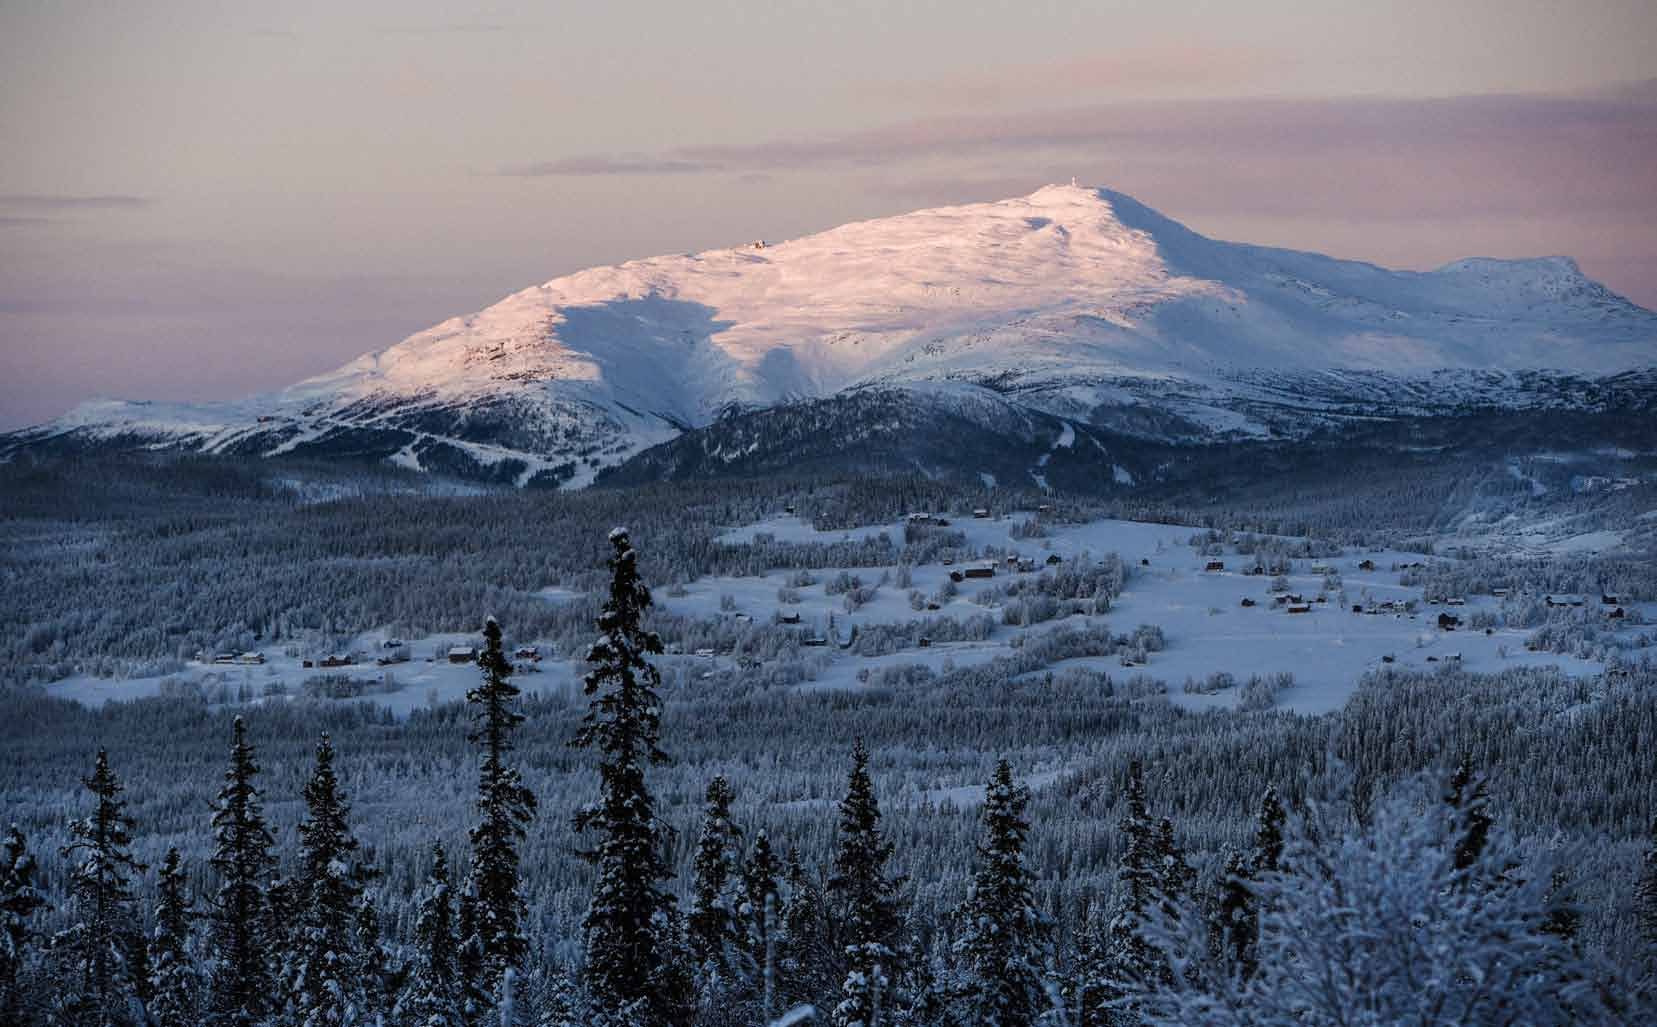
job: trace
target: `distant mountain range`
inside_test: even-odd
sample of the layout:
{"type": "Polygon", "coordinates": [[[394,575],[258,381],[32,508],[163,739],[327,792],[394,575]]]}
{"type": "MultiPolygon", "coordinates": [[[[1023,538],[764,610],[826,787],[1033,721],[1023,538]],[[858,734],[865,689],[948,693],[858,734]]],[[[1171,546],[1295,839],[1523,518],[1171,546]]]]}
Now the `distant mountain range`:
{"type": "Polygon", "coordinates": [[[1027,196],[854,223],[800,239],[635,261],[561,277],[275,393],[225,403],[90,402],[51,422],[0,438],[0,455],[117,449],[163,449],[246,456],[331,456],[524,485],[583,487],[601,476],[618,480],[856,465],[1040,484],[1055,457],[1069,468],[1067,484],[1129,485],[1153,470],[1150,450],[1327,437],[1396,420],[1539,409],[1637,418],[1657,413],[1657,316],[1588,279],[1570,258],[1460,260],[1430,272],[1397,271],[1310,253],[1209,240],[1119,192],[1052,185],[1027,196]]]}

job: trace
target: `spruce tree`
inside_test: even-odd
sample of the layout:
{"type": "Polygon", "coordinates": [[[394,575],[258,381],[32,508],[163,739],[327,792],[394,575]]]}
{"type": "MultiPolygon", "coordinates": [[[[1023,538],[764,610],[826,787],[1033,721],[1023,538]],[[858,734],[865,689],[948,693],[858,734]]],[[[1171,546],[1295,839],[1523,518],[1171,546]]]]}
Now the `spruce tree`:
{"type": "Polygon", "coordinates": [[[31,920],[46,904],[35,884],[37,867],[20,827],[12,824],[0,856],[0,1023],[21,1023],[25,1021],[24,983],[29,947],[36,937],[31,920]]]}
{"type": "Polygon", "coordinates": [[[738,911],[741,922],[739,929],[743,943],[753,965],[763,968],[766,964],[766,953],[778,926],[774,921],[781,914],[780,881],[783,868],[770,844],[768,832],[762,828],[756,832],[755,839],[743,868],[742,903],[738,911]]]}
{"type": "Polygon", "coordinates": [[[959,913],[963,932],[954,947],[965,973],[952,1002],[960,1022],[990,1027],[1033,1027],[1048,1007],[1044,972],[1051,954],[1047,942],[1047,923],[1034,904],[1031,875],[1024,862],[1025,840],[1030,826],[1024,816],[1030,792],[1015,783],[1008,761],[1000,760],[986,789],[982,818],[986,837],[978,846],[979,865],[968,897],[959,913]]]}
{"type": "Polygon", "coordinates": [[[693,871],[691,908],[687,918],[688,939],[699,965],[710,963],[725,964],[728,950],[739,941],[733,906],[734,890],[741,880],[739,849],[741,830],[732,820],[731,809],[736,794],[723,776],[716,776],[710,781],[705,794],[704,816],[693,871]]]}
{"type": "Polygon", "coordinates": [[[365,886],[359,899],[353,925],[356,965],[356,972],[361,983],[365,1016],[372,1020],[380,1017],[391,1006],[399,973],[392,967],[392,959],[386,948],[384,934],[375,900],[366,884],[377,876],[377,871],[365,870],[360,871],[365,886]]]}
{"type": "Polygon", "coordinates": [[[583,924],[587,939],[586,983],[592,1000],[604,1013],[632,1018],[646,1027],[679,1023],[691,997],[685,968],[672,965],[674,898],[660,886],[672,876],[664,854],[670,830],[659,819],[644,777],[648,766],[668,762],[659,745],[661,701],[657,693],[661,676],[646,656],[664,652],[659,636],[641,627],[642,612],[651,604],[651,594],[638,574],[637,555],[624,528],[611,531],[610,593],[597,621],[600,634],[585,657],[595,668],[585,676],[584,689],[592,703],[572,746],[598,750],[601,785],[600,802],[579,811],[572,820],[575,831],[597,833],[598,846],[584,854],[596,867],[594,894],[583,924]]]}
{"type": "Polygon", "coordinates": [[[1451,778],[1444,800],[1457,811],[1457,836],[1454,841],[1454,861],[1457,870],[1465,871],[1477,864],[1487,841],[1493,822],[1489,814],[1489,804],[1483,778],[1475,773],[1471,755],[1464,756],[1451,778]]]}
{"type": "Polygon", "coordinates": [[[456,935],[459,946],[456,957],[457,983],[457,997],[464,1022],[471,1024],[478,1023],[488,1008],[493,989],[482,941],[477,930],[477,900],[469,890],[461,894],[456,911],[456,935]]]}
{"type": "Polygon", "coordinates": [[[458,985],[458,943],[456,938],[450,877],[446,856],[440,845],[433,845],[433,864],[420,897],[414,926],[415,958],[405,991],[397,1006],[397,1020],[413,1027],[462,1027],[460,991],[458,985]]]}
{"type": "Polygon", "coordinates": [[[1173,823],[1165,817],[1159,821],[1156,844],[1157,858],[1160,870],[1158,885],[1163,909],[1172,915],[1178,902],[1196,876],[1196,872],[1187,862],[1183,849],[1178,846],[1175,840],[1173,823]]]}
{"type": "Polygon", "coordinates": [[[262,880],[274,863],[270,851],[273,841],[263,816],[261,793],[252,783],[259,770],[241,717],[234,719],[231,763],[216,801],[212,822],[216,846],[210,862],[221,882],[211,910],[212,929],[210,936],[213,961],[212,1006],[215,1023],[233,1027],[246,1027],[258,1021],[270,1006],[271,990],[266,958],[270,952],[261,927],[265,926],[262,880]]]}
{"type": "Polygon", "coordinates": [[[1251,869],[1255,875],[1275,872],[1280,869],[1285,843],[1284,830],[1287,814],[1279,799],[1274,786],[1268,786],[1262,797],[1257,823],[1251,869]]]}
{"type": "Polygon", "coordinates": [[[827,936],[823,898],[796,849],[791,849],[785,863],[784,876],[786,895],[780,914],[780,934],[776,948],[783,997],[793,1003],[816,1003],[830,981],[830,968],[834,961],[830,941],[827,936]]]}
{"type": "Polygon", "coordinates": [[[1539,929],[1543,933],[1556,937],[1563,943],[1573,948],[1581,922],[1581,915],[1571,899],[1569,876],[1563,868],[1557,868],[1552,871],[1549,889],[1544,901],[1548,910],[1539,929]]]}
{"type": "Polygon", "coordinates": [[[1219,885],[1214,938],[1243,978],[1252,977],[1257,970],[1256,943],[1260,913],[1253,886],[1265,876],[1280,871],[1285,842],[1286,812],[1278,797],[1274,786],[1268,786],[1262,797],[1258,813],[1252,853],[1248,857],[1234,851],[1227,856],[1219,885]]]}
{"type": "Polygon", "coordinates": [[[832,1013],[836,1027],[868,1027],[875,1022],[878,1009],[892,1007],[891,989],[901,970],[899,935],[902,926],[898,895],[903,879],[886,875],[886,865],[894,849],[880,831],[881,814],[868,770],[869,754],[861,740],[856,741],[847,792],[840,805],[839,846],[828,888],[835,901],[834,911],[842,939],[845,970],[841,1000],[832,1013]]]}
{"type": "Polygon", "coordinates": [[[545,976],[539,1001],[539,1014],[534,1027],[590,1027],[589,1018],[584,1015],[584,1003],[579,992],[579,984],[565,968],[557,967],[545,976]]]}
{"type": "Polygon", "coordinates": [[[488,617],[483,630],[484,647],[478,658],[483,681],[467,693],[474,729],[468,738],[482,749],[476,807],[482,819],[469,833],[472,848],[471,889],[475,897],[476,932],[486,965],[483,989],[491,993],[506,969],[520,967],[529,946],[522,927],[528,910],[522,896],[519,845],[537,808],[536,796],[523,784],[518,770],[507,763],[507,756],[513,749],[512,734],[525,718],[516,709],[519,691],[509,680],[513,668],[504,654],[500,624],[488,617]]]}
{"type": "Polygon", "coordinates": [[[1242,978],[1252,977],[1254,970],[1254,943],[1258,921],[1254,895],[1251,888],[1254,878],[1250,862],[1240,852],[1227,851],[1218,885],[1218,896],[1214,904],[1214,917],[1211,935],[1218,954],[1222,954],[1242,978]]]}
{"type": "Polygon", "coordinates": [[[60,852],[63,857],[76,860],[69,879],[75,923],[55,938],[52,946],[63,960],[56,1014],[63,1022],[108,1027],[142,1023],[141,993],[148,990],[148,981],[142,979],[144,959],[141,927],[135,909],[131,878],[147,869],[130,854],[132,819],[126,814],[122,787],[110,767],[106,751],[99,749],[92,774],[81,782],[96,800],[92,814],[71,824],[74,841],[60,852]]]}
{"type": "MultiPolygon", "coordinates": [[[[1141,764],[1136,760],[1130,764],[1124,799],[1127,807],[1120,825],[1125,847],[1117,870],[1117,906],[1107,929],[1102,977],[1106,983],[1106,1005],[1120,996],[1118,991],[1138,982],[1157,982],[1167,978],[1166,965],[1143,936],[1143,927],[1164,884],[1166,871],[1156,824],[1151,819],[1146,802],[1141,764]]],[[[1126,1011],[1119,1011],[1109,1022],[1131,1022],[1126,1011]]]]}
{"type": "Polygon", "coordinates": [[[157,900],[154,917],[155,925],[150,939],[148,965],[151,993],[148,1009],[152,1027],[192,1027],[201,1022],[201,979],[194,960],[190,942],[192,913],[187,892],[187,876],[177,848],[170,848],[158,871],[157,900]]]}
{"type": "Polygon", "coordinates": [[[298,827],[302,848],[295,887],[297,899],[295,969],[291,983],[296,1014],[301,1027],[335,1027],[367,1020],[367,988],[359,973],[357,938],[353,929],[361,900],[363,875],[355,857],[359,846],[348,825],[349,808],[333,769],[334,751],[326,733],[317,745],[314,769],[302,792],[308,816],[298,827]]]}
{"type": "Polygon", "coordinates": [[[1076,929],[1075,955],[1068,981],[1061,989],[1074,1027],[1105,1027],[1112,1023],[1112,1011],[1109,1004],[1120,992],[1111,962],[1110,929],[1103,902],[1093,900],[1081,914],[1076,929]]]}

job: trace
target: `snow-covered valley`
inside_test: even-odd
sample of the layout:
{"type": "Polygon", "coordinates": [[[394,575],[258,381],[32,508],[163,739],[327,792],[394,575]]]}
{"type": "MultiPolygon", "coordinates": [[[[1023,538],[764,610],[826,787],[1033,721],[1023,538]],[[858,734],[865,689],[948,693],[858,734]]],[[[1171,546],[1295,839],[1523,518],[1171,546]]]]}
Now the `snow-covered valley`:
{"type": "MultiPolygon", "coordinates": [[[[737,632],[772,631],[824,643],[797,649],[814,667],[801,689],[871,688],[916,666],[935,674],[1013,657],[1038,637],[1056,631],[1103,627],[1122,635],[1146,625],[1160,629],[1165,646],[1130,664],[1121,655],[1069,657],[1018,676],[1083,672],[1101,683],[1143,679],[1176,704],[1195,709],[1236,707],[1247,677],[1290,674],[1294,683],[1275,697],[1274,707],[1315,714],[1339,709],[1368,671],[1425,670],[1448,664],[1476,673],[1552,665],[1573,676],[1596,676],[1606,669],[1603,660],[1526,649],[1527,629],[1499,625],[1504,602],[1519,603],[1525,596],[1457,595],[1454,606],[1428,603],[1421,586],[1400,584],[1401,573],[1424,563],[1421,554],[1384,549],[1349,550],[1339,557],[1297,559],[1284,575],[1253,573],[1252,557],[1207,557],[1191,544],[1199,528],[1112,520],[1041,528],[1043,537],[1015,539],[1038,514],[952,520],[966,550],[995,550],[997,559],[907,566],[908,586],[899,586],[889,571],[858,566],[814,570],[812,585],[790,585],[791,572],[705,578],[656,592],[662,610],[694,620],[738,624],[737,632]],[[1029,582],[1116,555],[1128,572],[1124,587],[1103,612],[1076,614],[1028,625],[1005,623],[1005,599],[993,592],[1010,581],[1029,582]],[[852,651],[857,631],[927,619],[965,621],[977,617],[993,624],[981,639],[932,641],[872,655],[852,651]],[[829,582],[851,576],[875,592],[853,610],[829,582]],[[967,567],[994,566],[993,576],[952,581],[967,567]],[[1232,684],[1210,692],[1203,684],[1215,675],[1228,675],[1232,684]],[[942,599],[915,610],[911,593],[942,599]],[[1492,619],[1489,631],[1470,626],[1481,613],[1492,619]],[[1439,614],[1450,613],[1461,623],[1444,631],[1439,614]],[[1186,691],[1188,680],[1205,690],[1186,691]]],[[[472,660],[449,661],[450,649],[477,646],[478,636],[457,632],[393,639],[386,628],[359,630],[335,654],[292,645],[259,648],[256,666],[195,661],[179,673],[122,679],[77,675],[49,685],[52,694],[91,704],[165,694],[199,694],[229,704],[329,697],[368,702],[405,717],[413,710],[461,700],[478,679],[472,660]],[[408,658],[390,661],[387,640],[400,643],[408,658]],[[335,668],[319,664],[333,654],[352,660],[335,668]],[[331,678],[340,683],[332,694],[319,683],[331,678]]],[[[719,542],[817,544],[904,538],[904,521],[823,532],[791,514],[728,530],[719,542]]],[[[536,658],[517,660],[523,690],[574,701],[585,665],[546,639],[511,638],[512,645],[535,646],[536,658]]],[[[672,644],[662,663],[688,693],[713,679],[738,683],[764,666],[732,650],[690,651],[672,644]]],[[[1628,637],[1657,616],[1657,603],[1626,603],[1628,637]]],[[[544,591],[548,603],[568,602],[578,595],[555,587],[544,591]]]]}

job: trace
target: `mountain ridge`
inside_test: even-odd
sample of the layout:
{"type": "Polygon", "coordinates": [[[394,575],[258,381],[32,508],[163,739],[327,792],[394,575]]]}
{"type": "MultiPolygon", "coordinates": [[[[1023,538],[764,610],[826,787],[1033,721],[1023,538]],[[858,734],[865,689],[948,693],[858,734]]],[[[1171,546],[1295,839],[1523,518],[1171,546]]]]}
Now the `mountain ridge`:
{"type": "Polygon", "coordinates": [[[789,241],[647,258],[555,278],[274,393],[232,402],[194,405],[92,401],[47,424],[12,434],[0,448],[121,446],[260,455],[347,454],[528,484],[588,485],[600,472],[730,415],[879,387],[961,399],[952,389],[979,389],[1046,415],[1169,440],[1293,436],[1339,417],[1467,406],[1592,405],[1599,381],[1657,365],[1657,317],[1587,278],[1570,257],[1463,258],[1431,271],[1398,271],[1314,253],[1208,239],[1121,192],[1049,185],[1023,198],[924,210],[852,223],[789,241]]]}

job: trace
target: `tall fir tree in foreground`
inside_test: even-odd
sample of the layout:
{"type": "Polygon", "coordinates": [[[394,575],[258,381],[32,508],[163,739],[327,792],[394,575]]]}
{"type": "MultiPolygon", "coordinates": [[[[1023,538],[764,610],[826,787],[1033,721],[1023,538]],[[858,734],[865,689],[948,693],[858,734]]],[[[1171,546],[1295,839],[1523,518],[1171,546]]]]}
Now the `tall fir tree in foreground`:
{"type": "Polygon", "coordinates": [[[739,941],[737,918],[734,911],[742,875],[740,852],[741,829],[733,822],[731,810],[736,794],[724,776],[715,776],[706,788],[704,814],[693,871],[691,908],[687,917],[688,939],[699,965],[726,963],[727,954],[739,941]]]}
{"type": "Polygon", "coordinates": [[[665,857],[669,830],[659,819],[644,777],[648,766],[668,762],[659,745],[661,701],[658,694],[660,675],[646,657],[664,652],[659,636],[641,627],[642,612],[651,604],[651,594],[638,573],[637,555],[624,528],[611,531],[610,593],[597,621],[600,634],[585,657],[594,667],[583,683],[592,705],[571,745],[599,751],[600,801],[579,811],[573,819],[574,830],[598,835],[597,846],[585,854],[596,868],[594,895],[583,923],[587,939],[585,978],[591,998],[601,1012],[643,1027],[676,1024],[684,1019],[690,989],[683,967],[674,965],[675,901],[660,885],[672,876],[665,857]]]}
{"type": "Polygon", "coordinates": [[[1025,863],[1025,842],[1030,826],[1024,815],[1030,797],[1027,789],[1015,783],[1008,761],[1000,760],[986,789],[982,819],[985,835],[978,848],[979,865],[967,899],[959,912],[963,931],[954,946],[965,972],[953,998],[958,1022],[991,1027],[1033,1027],[1047,1010],[1046,970],[1051,957],[1047,923],[1034,904],[1031,875],[1025,863]]]}
{"type": "Polygon", "coordinates": [[[335,1027],[369,1021],[367,982],[360,975],[357,940],[353,929],[362,897],[363,872],[357,861],[358,844],[348,825],[349,807],[334,770],[334,750],[325,732],[316,749],[314,769],[302,792],[308,816],[298,827],[302,848],[295,886],[297,913],[291,986],[296,1017],[301,1027],[335,1027]]]}
{"type": "Polygon", "coordinates": [[[190,942],[192,914],[188,894],[187,874],[177,848],[170,848],[158,871],[157,900],[154,916],[155,924],[150,937],[148,964],[151,997],[148,1009],[152,1027],[193,1027],[202,1022],[201,981],[190,942]]]}
{"type": "Polygon", "coordinates": [[[525,718],[516,708],[520,692],[509,680],[513,668],[504,653],[501,627],[494,618],[488,618],[483,629],[484,647],[478,659],[483,681],[467,694],[474,729],[467,738],[482,749],[476,807],[482,819],[470,832],[472,859],[470,884],[475,903],[474,927],[485,966],[484,990],[491,991],[507,969],[520,967],[529,947],[522,925],[528,911],[522,895],[519,847],[537,810],[536,796],[523,784],[519,771],[506,762],[513,747],[512,734],[525,718]]]}
{"type": "Polygon", "coordinates": [[[855,744],[847,792],[840,804],[839,846],[828,885],[840,931],[845,972],[841,987],[842,997],[832,1014],[836,1027],[872,1027],[880,1010],[896,1008],[892,985],[901,972],[902,955],[899,940],[902,923],[898,892],[904,879],[887,875],[886,867],[894,848],[880,830],[881,813],[868,770],[869,752],[860,739],[855,744]]]}
{"type": "Polygon", "coordinates": [[[148,991],[141,923],[135,910],[132,878],[147,869],[130,854],[132,819],[126,814],[122,787],[110,767],[106,751],[99,749],[92,774],[82,782],[95,799],[92,815],[71,823],[73,842],[62,850],[62,856],[75,860],[70,879],[74,923],[54,939],[53,946],[61,961],[55,1012],[59,1023],[105,1027],[144,1023],[141,995],[148,991]]]}
{"type": "Polygon", "coordinates": [[[19,826],[12,824],[0,855],[0,1023],[23,1023],[26,1016],[23,991],[31,943],[36,939],[32,919],[46,904],[36,885],[37,865],[19,826]]]}
{"type": "Polygon", "coordinates": [[[263,882],[274,861],[270,851],[273,841],[263,816],[262,794],[253,782],[259,771],[240,716],[234,719],[231,763],[215,804],[211,822],[216,846],[210,862],[221,882],[212,907],[210,942],[213,970],[211,1006],[215,1024],[242,1027],[258,1022],[271,1003],[271,982],[266,960],[273,954],[264,935],[265,916],[263,882]]]}

